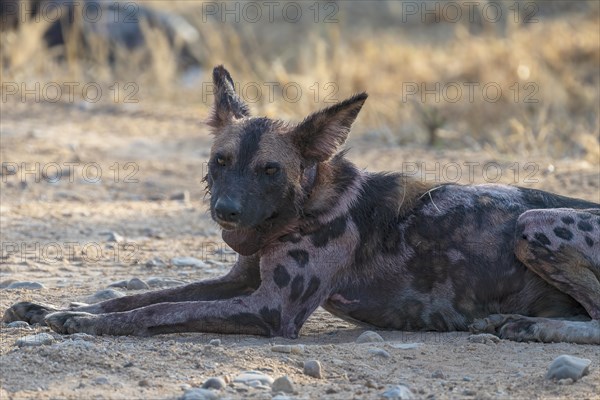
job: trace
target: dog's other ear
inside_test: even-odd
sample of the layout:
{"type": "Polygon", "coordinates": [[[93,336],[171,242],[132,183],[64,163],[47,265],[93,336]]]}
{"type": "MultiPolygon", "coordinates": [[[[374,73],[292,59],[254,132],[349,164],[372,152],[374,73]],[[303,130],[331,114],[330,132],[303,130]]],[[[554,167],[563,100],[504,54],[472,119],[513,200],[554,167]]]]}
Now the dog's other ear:
{"type": "Polygon", "coordinates": [[[230,123],[234,118],[239,119],[250,115],[248,106],[245,103],[235,92],[234,83],[228,71],[222,65],[214,68],[213,73],[213,78],[215,102],[213,110],[211,115],[207,121],[208,125],[216,129],[220,128],[230,123]]]}
{"type": "Polygon", "coordinates": [[[299,149],[303,157],[309,161],[318,162],[326,161],[334,155],[338,149],[346,140],[352,124],[356,118],[364,103],[368,95],[363,92],[332,106],[312,114],[303,120],[292,132],[294,143],[299,149]]]}

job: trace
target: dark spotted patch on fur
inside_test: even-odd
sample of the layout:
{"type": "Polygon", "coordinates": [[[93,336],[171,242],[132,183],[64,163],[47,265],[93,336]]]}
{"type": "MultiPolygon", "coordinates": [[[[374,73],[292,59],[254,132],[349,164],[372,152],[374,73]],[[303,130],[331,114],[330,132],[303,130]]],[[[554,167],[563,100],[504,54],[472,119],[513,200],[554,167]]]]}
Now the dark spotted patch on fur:
{"type": "Polygon", "coordinates": [[[287,286],[290,281],[291,278],[288,272],[285,267],[285,266],[278,264],[274,271],[274,280],[278,287],[281,288],[287,286]]]}
{"type": "Polygon", "coordinates": [[[578,229],[585,232],[591,232],[593,229],[592,224],[586,221],[579,221],[577,224],[578,229]]]}
{"type": "Polygon", "coordinates": [[[271,336],[272,332],[271,329],[265,322],[262,318],[255,314],[251,313],[240,313],[229,316],[226,320],[240,327],[240,332],[244,326],[256,326],[263,330],[264,336],[271,336]]]}
{"type": "Polygon", "coordinates": [[[300,249],[296,249],[294,250],[290,250],[288,253],[297,263],[299,267],[303,268],[305,267],[309,260],[309,255],[307,251],[305,250],[300,249]]]}
{"type": "Polygon", "coordinates": [[[561,227],[555,227],[553,231],[556,236],[562,239],[569,241],[573,238],[573,235],[571,231],[565,228],[561,227]]]}
{"type": "Polygon", "coordinates": [[[293,279],[291,286],[291,290],[290,299],[292,301],[296,301],[300,296],[304,288],[304,280],[303,276],[299,275],[293,279]]]}
{"type": "Polygon", "coordinates": [[[434,329],[438,331],[444,332],[449,330],[448,324],[446,322],[443,316],[440,312],[434,312],[436,313],[432,313],[430,317],[431,323],[434,329]]]}
{"type": "Polygon", "coordinates": [[[281,327],[281,310],[274,308],[270,309],[266,307],[262,307],[259,312],[262,319],[272,330],[272,332],[279,332],[281,327]]]}
{"type": "Polygon", "coordinates": [[[393,254],[398,252],[401,239],[401,230],[397,229],[399,204],[402,199],[398,197],[401,192],[402,178],[400,174],[377,173],[368,176],[363,186],[360,194],[355,204],[350,210],[350,215],[357,226],[360,237],[359,244],[355,251],[355,266],[359,267],[369,262],[378,254],[393,254]]]}
{"type": "Polygon", "coordinates": [[[594,243],[592,239],[588,236],[585,236],[585,240],[588,246],[591,247],[592,247],[594,243]]]}
{"type": "Polygon", "coordinates": [[[566,216],[561,218],[562,222],[569,225],[574,223],[575,221],[572,217],[568,216],[566,216]]]}
{"type": "Polygon", "coordinates": [[[302,310],[298,313],[294,319],[294,323],[296,327],[300,327],[300,326],[305,320],[307,316],[308,310],[307,308],[302,308],[302,310]]]}
{"type": "Polygon", "coordinates": [[[537,232],[539,233],[535,233],[534,238],[543,245],[550,245],[551,243],[551,242],[545,234],[541,233],[537,232]]]}
{"type": "Polygon", "coordinates": [[[302,303],[306,302],[311,296],[315,294],[318,289],[320,285],[320,279],[315,276],[312,276],[310,280],[306,289],[301,299],[302,303]]]}
{"type": "Polygon", "coordinates": [[[588,213],[578,212],[577,215],[579,219],[583,220],[587,220],[591,219],[591,214],[588,213]]]}
{"type": "MultiPolygon", "coordinates": [[[[542,190],[523,188],[518,188],[526,204],[531,208],[547,209],[548,208],[572,208],[577,209],[596,208],[599,206],[595,203],[579,199],[570,198],[553,193],[541,191],[542,190]]],[[[577,213],[579,215],[584,213],[577,213]]]]}
{"type": "Polygon", "coordinates": [[[311,234],[311,241],[315,247],[323,247],[327,245],[329,241],[337,238],[343,235],[346,229],[347,216],[340,216],[321,228],[317,231],[311,234]]]}
{"type": "Polygon", "coordinates": [[[244,127],[244,132],[240,142],[238,154],[236,160],[237,168],[241,171],[248,167],[253,158],[258,151],[260,146],[260,141],[263,133],[270,130],[273,122],[265,118],[258,118],[248,121],[244,127]]]}
{"type": "Polygon", "coordinates": [[[279,241],[283,243],[289,242],[294,244],[299,243],[302,239],[302,235],[298,233],[290,233],[279,238],[279,241]]]}

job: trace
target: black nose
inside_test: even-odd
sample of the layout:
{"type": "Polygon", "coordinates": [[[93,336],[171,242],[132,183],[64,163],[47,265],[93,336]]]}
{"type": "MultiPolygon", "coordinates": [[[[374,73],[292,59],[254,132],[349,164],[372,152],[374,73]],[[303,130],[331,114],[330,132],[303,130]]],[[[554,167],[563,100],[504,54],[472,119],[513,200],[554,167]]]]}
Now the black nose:
{"type": "Polygon", "coordinates": [[[224,197],[218,199],[215,205],[215,212],[218,218],[221,220],[229,222],[238,222],[241,214],[241,204],[237,201],[230,198],[222,198],[224,197]]]}

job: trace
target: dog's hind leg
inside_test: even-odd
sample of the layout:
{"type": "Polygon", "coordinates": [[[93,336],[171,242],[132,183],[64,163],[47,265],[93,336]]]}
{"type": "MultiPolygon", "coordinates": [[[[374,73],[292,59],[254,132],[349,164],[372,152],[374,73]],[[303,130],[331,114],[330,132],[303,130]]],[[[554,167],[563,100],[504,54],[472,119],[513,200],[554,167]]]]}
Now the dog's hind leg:
{"type": "Polygon", "coordinates": [[[486,318],[477,320],[469,327],[472,333],[489,333],[497,335],[501,338],[520,342],[525,341],[535,341],[547,343],[562,342],[566,342],[582,344],[600,344],[600,320],[579,321],[512,315],[495,314],[486,318]]]}
{"type": "MultiPolygon", "coordinates": [[[[182,286],[112,299],[95,304],[78,307],[71,307],[69,311],[85,312],[91,314],[96,314],[127,311],[158,303],[170,302],[203,301],[225,299],[252,293],[260,284],[259,261],[258,255],[248,257],[240,256],[237,262],[228,274],[220,278],[201,281],[182,286]]],[[[4,312],[3,322],[25,321],[31,324],[37,323],[44,324],[44,318],[50,313],[60,310],[50,305],[27,302],[20,302],[13,305],[4,312]]]]}
{"type": "Polygon", "coordinates": [[[569,295],[583,306],[592,319],[600,320],[600,209],[586,210],[558,209],[530,210],[521,215],[517,221],[516,242],[515,254],[524,264],[547,282],[563,292],[569,295]]]}
{"type": "MultiPolygon", "coordinates": [[[[502,338],[520,341],[567,342],[600,344],[600,210],[545,209],[547,210],[530,210],[520,216],[517,223],[515,252],[520,261],[551,285],[571,297],[582,306],[592,320],[587,320],[588,316],[580,315],[584,321],[496,314],[484,319],[475,321],[470,327],[472,331],[494,333],[502,338]]],[[[552,314],[556,314],[556,310],[540,310],[552,314]]],[[[557,309],[563,305],[556,304],[557,309]]]]}

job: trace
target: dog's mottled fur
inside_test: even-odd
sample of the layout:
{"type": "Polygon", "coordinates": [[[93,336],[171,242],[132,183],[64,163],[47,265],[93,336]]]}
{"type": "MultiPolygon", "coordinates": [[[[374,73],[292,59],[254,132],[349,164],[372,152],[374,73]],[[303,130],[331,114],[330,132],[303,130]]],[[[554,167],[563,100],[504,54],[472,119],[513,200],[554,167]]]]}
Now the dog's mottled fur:
{"type": "Polygon", "coordinates": [[[453,184],[429,186],[398,173],[368,173],[357,168],[338,149],[345,142],[351,126],[368,95],[363,93],[309,116],[297,126],[270,119],[251,117],[247,105],[235,94],[230,74],[222,67],[215,68],[213,75],[216,90],[214,111],[209,121],[215,137],[206,181],[210,197],[211,216],[223,227],[223,239],[241,255],[227,276],[176,288],[134,295],[62,311],[46,305],[19,302],[6,311],[4,321],[44,322],[57,332],[123,335],[143,335],[187,331],[253,334],[296,338],[304,322],[319,305],[343,319],[383,329],[490,332],[505,338],[517,340],[562,341],[600,344],[600,205],[536,190],[500,185],[465,186],[453,184]]]}

